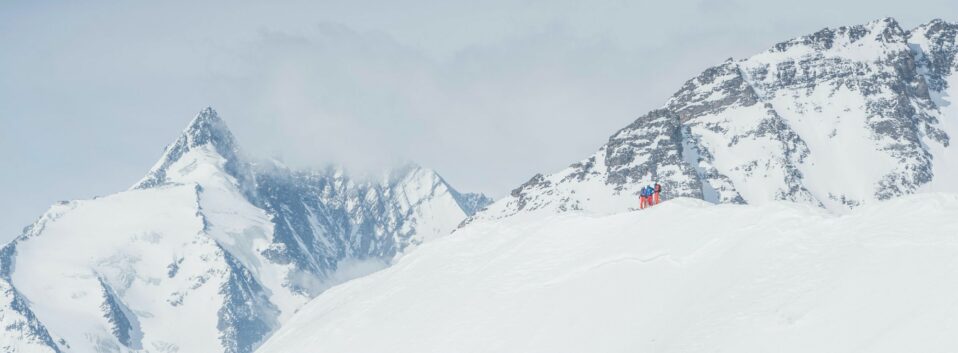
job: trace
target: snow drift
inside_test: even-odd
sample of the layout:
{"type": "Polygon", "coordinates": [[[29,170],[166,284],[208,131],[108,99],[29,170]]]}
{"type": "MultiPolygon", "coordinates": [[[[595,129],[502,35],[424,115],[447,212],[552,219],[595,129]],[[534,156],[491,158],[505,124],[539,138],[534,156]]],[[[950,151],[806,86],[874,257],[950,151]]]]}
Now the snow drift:
{"type": "Polygon", "coordinates": [[[644,211],[599,216],[580,212],[557,214],[531,212],[496,221],[480,221],[418,249],[388,269],[329,290],[312,301],[260,348],[259,353],[334,352],[839,352],[952,352],[958,349],[958,281],[958,203],[958,194],[921,194],[862,207],[839,217],[816,207],[791,203],[772,203],[760,206],[713,205],[694,199],[677,199],[644,211]]]}

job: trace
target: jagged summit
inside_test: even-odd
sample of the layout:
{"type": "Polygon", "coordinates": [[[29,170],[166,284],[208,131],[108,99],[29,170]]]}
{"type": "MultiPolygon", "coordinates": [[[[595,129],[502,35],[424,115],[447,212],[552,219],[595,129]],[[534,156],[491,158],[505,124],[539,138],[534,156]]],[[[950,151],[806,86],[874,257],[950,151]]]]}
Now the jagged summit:
{"type": "Polygon", "coordinates": [[[235,146],[235,139],[224,121],[212,107],[206,107],[198,113],[185,130],[179,140],[183,139],[191,146],[196,146],[208,143],[224,147],[235,146]]]}
{"type": "Polygon", "coordinates": [[[223,167],[228,174],[241,181],[248,179],[249,172],[243,167],[247,164],[243,159],[233,135],[230,131],[225,122],[212,107],[206,107],[198,113],[175,141],[167,147],[163,155],[146,176],[132,188],[137,189],[148,188],[174,181],[170,179],[169,170],[173,165],[197,149],[204,149],[207,154],[207,162],[217,163],[216,157],[208,154],[216,154],[222,159],[223,167]]]}
{"type": "Polygon", "coordinates": [[[784,52],[796,46],[806,46],[816,50],[826,50],[841,47],[861,46],[868,42],[887,43],[904,43],[907,33],[894,18],[888,17],[862,24],[851,26],[842,26],[835,28],[825,28],[812,34],[803,36],[779,43],[772,47],[768,52],[784,52]]]}

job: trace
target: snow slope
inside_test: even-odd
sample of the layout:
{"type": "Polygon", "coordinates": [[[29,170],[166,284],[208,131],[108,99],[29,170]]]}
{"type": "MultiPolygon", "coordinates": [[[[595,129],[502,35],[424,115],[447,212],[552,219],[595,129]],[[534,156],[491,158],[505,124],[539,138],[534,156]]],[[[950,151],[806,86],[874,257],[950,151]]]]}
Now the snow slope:
{"type": "Polygon", "coordinates": [[[640,187],[660,181],[668,197],[694,197],[714,202],[759,204],[777,201],[794,201],[842,212],[864,204],[925,191],[958,192],[958,153],[952,137],[958,136],[958,114],[953,103],[958,91],[954,70],[958,67],[958,24],[935,20],[911,30],[902,29],[895,19],[883,18],[866,24],[826,29],[777,44],[765,52],[740,60],[728,60],[687,81],[663,106],[644,115],[611,136],[595,154],[550,175],[538,174],[477,217],[498,218],[532,210],[547,209],[559,212],[582,210],[599,213],[621,212],[635,206],[640,187]]]}
{"type": "MultiPolygon", "coordinates": [[[[215,239],[205,234],[203,217],[198,211],[199,194],[193,186],[182,186],[132,191],[94,200],[70,202],[47,214],[51,218],[33,233],[16,241],[16,268],[11,275],[12,282],[30,302],[30,307],[50,331],[66,342],[61,348],[77,352],[101,352],[120,351],[122,347],[160,351],[196,351],[213,352],[221,350],[218,339],[199,340],[195,337],[220,338],[217,326],[228,324],[229,318],[221,318],[216,312],[226,304],[222,290],[228,286],[232,276],[238,275],[227,254],[215,239]]],[[[275,320],[276,309],[264,307],[257,320],[275,320]]],[[[251,228],[246,231],[265,233],[268,229],[251,228]]],[[[259,226],[269,225],[263,216],[259,226]]]]}
{"type": "Polygon", "coordinates": [[[409,248],[451,232],[462,220],[489,201],[484,196],[458,193],[433,171],[411,165],[388,173],[380,180],[355,182],[340,168],[298,172],[270,162],[255,163],[243,157],[236,141],[216,112],[208,108],[199,113],[146,176],[130,190],[105,197],[58,203],[0,252],[0,351],[9,352],[251,352],[310,298],[337,283],[385,267],[409,248]]]}
{"type": "Polygon", "coordinates": [[[477,221],[448,237],[425,245],[390,268],[331,289],[308,304],[256,352],[260,353],[335,352],[790,352],[952,352],[958,349],[958,282],[949,280],[958,276],[958,194],[918,194],[867,205],[840,216],[810,205],[776,202],[759,205],[711,204],[695,199],[676,199],[647,210],[599,216],[582,212],[529,212],[494,221],[477,221]]]}

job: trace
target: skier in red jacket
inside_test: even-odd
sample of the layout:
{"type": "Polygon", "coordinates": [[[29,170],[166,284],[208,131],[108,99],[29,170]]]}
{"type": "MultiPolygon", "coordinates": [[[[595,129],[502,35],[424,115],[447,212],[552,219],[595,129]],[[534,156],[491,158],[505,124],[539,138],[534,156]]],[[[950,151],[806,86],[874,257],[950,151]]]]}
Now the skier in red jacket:
{"type": "Polygon", "coordinates": [[[661,190],[662,188],[660,184],[656,182],[654,186],[654,194],[653,199],[654,197],[652,204],[654,205],[660,203],[660,196],[661,190]]]}

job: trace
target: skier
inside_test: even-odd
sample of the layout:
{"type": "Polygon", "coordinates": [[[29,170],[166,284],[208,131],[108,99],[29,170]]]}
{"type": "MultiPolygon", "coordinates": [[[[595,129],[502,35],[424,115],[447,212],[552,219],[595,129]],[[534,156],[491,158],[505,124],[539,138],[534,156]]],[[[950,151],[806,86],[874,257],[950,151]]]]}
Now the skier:
{"type": "Polygon", "coordinates": [[[640,198],[640,209],[645,209],[648,205],[648,199],[646,195],[646,188],[642,187],[639,192],[640,198]]]}
{"type": "Polygon", "coordinates": [[[654,205],[653,200],[654,188],[650,185],[645,185],[644,190],[646,195],[647,201],[648,206],[650,207],[654,205]]]}
{"type": "Polygon", "coordinates": [[[659,204],[661,200],[660,199],[660,195],[662,187],[661,186],[657,181],[654,186],[654,191],[653,204],[659,204]]]}

